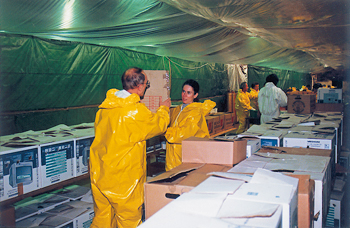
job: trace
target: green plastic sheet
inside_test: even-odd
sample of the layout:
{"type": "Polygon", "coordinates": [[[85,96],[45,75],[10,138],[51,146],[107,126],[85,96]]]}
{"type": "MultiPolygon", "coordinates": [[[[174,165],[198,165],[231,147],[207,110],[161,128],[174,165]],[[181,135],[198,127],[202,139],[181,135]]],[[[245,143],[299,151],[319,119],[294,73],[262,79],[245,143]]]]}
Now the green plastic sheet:
{"type": "Polygon", "coordinates": [[[219,110],[224,110],[224,106],[228,87],[227,73],[224,64],[204,63],[188,61],[175,58],[168,58],[111,47],[104,47],[76,42],[60,41],[37,38],[32,36],[0,35],[0,41],[3,45],[1,55],[0,95],[1,113],[0,119],[1,125],[1,135],[11,134],[28,130],[42,130],[62,123],[70,125],[86,122],[93,122],[98,105],[104,100],[107,90],[111,88],[122,89],[120,77],[127,68],[137,66],[147,70],[167,70],[171,76],[171,97],[175,104],[181,100],[181,88],[184,81],[190,78],[197,80],[201,86],[199,99],[210,98],[217,102],[219,110]]]}

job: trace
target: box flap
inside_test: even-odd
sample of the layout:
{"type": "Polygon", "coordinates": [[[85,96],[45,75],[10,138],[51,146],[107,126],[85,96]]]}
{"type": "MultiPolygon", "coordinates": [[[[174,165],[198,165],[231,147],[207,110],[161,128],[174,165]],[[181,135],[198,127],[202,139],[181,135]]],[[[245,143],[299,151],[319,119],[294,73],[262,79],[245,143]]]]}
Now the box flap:
{"type": "Polygon", "coordinates": [[[260,202],[248,201],[239,199],[235,199],[228,197],[224,202],[218,213],[217,217],[222,218],[242,218],[265,217],[271,217],[277,210],[280,206],[279,204],[275,204],[260,202]],[[240,205],[238,206],[232,206],[234,205],[240,205]]]}
{"type": "Polygon", "coordinates": [[[206,164],[192,163],[182,163],[181,165],[176,167],[171,170],[161,174],[155,177],[148,181],[148,183],[161,182],[171,182],[179,178],[188,175],[186,174],[201,167],[205,165],[206,164]]]}
{"type": "Polygon", "coordinates": [[[179,185],[188,186],[192,186],[194,187],[201,183],[209,177],[208,173],[218,171],[218,172],[222,171],[222,172],[226,171],[230,169],[230,167],[228,166],[213,164],[205,164],[194,171],[190,173],[188,173],[187,177],[183,179],[178,183],[179,185]]]}
{"type": "Polygon", "coordinates": [[[194,188],[191,192],[192,193],[224,193],[231,194],[233,193],[245,182],[241,180],[235,180],[211,176],[207,179],[194,188]]]}
{"type": "Polygon", "coordinates": [[[292,186],[294,191],[297,190],[299,180],[296,178],[291,177],[284,175],[280,173],[273,172],[269,170],[265,169],[258,168],[256,172],[254,174],[250,182],[248,183],[254,183],[273,184],[290,185],[292,186]]]}
{"type": "Polygon", "coordinates": [[[224,172],[212,172],[207,175],[209,175],[221,177],[229,179],[237,180],[241,180],[247,182],[249,182],[251,180],[252,176],[253,175],[247,174],[224,172]]]}
{"type": "Polygon", "coordinates": [[[272,153],[285,154],[304,155],[323,156],[330,157],[331,155],[332,150],[323,149],[305,148],[284,147],[282,147],[264,146],[263,145],[259,151],[261,153],[272,153]]]}

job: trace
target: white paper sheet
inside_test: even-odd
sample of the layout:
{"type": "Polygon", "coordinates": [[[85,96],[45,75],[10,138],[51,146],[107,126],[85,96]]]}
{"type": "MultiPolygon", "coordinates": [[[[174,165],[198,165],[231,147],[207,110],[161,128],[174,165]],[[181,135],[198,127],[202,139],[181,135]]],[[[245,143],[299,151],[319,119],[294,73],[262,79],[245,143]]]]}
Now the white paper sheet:
{"type": "Polygon", "coordinates": [[[191,193],[225,193],[229,194],[234,192],[246,181],[240,180],[236,180],[228,179],[220,177],[213,177],[213,176],[208,178],[201,183],[193,189],[192,188],[191,193]]]}

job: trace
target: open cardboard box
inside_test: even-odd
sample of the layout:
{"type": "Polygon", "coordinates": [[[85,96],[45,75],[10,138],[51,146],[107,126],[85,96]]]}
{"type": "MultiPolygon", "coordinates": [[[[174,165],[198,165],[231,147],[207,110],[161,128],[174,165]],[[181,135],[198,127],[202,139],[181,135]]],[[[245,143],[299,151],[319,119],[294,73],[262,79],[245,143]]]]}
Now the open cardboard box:
{"type": "Polygon", "coordinates": [[[206,175],[211,172],[225,172],[232,167],[216,164],[185,163],[184,163],[171,170],[161,174],[145,183],[145,218],[147,219],[170,202],[176,198],[183,193],[188,192],[201,183],[210,176],[206,175]]]}
{"type": "Polygon", "coordinates": [[[212,172],[213,177],[208,178],[189,192],[183,194],[165,206],[151,217],[144,222],[140,227],[225,227],[234,227],[238,226],[251,227],[295,227],[297,220],[297,193],[298,179],[269,171],[260,169],[251,176],[248,181],[247,175],[225,175],[231,173],[223,172],[212,172]],[[246,194],[249,193],[257,193],[255,194],[246,194]]]}
{"type": "Polygon", "coordinates": [[[246,151],[247,141],[240,139],[212,139],[195,137],[191,137],[182,141],[182,163],[197,163],[220,164],[230,166],[238,163],[246,158],[246,151]]]}
{"type": "Polygon", "coordinates": [[[331,157],[332,150],[328,149],[323,149],[305,148],[285,147],[280,147],[266,146],[262,146],[259,152],[264,153],[271,153],[284,154],[303,155],[307,155],[322,156],[331,157]]]}
{"type": "MultiPolygon", "coordinates": [[[[305,148],[292,148],[296,151],[300,152],[295,154],[281,152],[273,153],[273,150],[261,152],[265,149],[263,147],[260,151],[232,168],[232,169],[227,172],[240,173],[254,173],[257,168],[259,167],[279,172],[296,175],[310,175],[310,179],[314,180],[314,208],[313,214],[315,218],[313,221],[313,227],[322,227],[325,223],[327,212],[328,203],[330,198],[331,184],[331,167],[329,155],[324,156],[310,155],[303,155],[301,151],[305,151],[310,150],[305,148]]],[[[284,147],[280,149],[288,149],[284,147]]],[[[325,151],[329,154],[326,150],[322,150],[325,151]]]]}
{"type": "Polygon", "coordinates": [[[284,174],[299,179],[298,192],[298,228],[306,228],[313,227],[314,213],[314,205],[315,185],[315,181],[311,179],[310,180],[310,175],[284,174]]]}

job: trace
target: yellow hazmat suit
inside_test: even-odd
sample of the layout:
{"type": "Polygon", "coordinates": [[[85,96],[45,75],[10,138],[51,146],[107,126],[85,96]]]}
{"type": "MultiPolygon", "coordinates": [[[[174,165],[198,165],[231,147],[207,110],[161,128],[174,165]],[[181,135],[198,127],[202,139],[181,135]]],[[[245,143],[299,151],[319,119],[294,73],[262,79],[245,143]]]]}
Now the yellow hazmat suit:
{"type": "Polygon", "coordinates": [[[259,109],[258,106],[258,99],[259,89],[257,92],[255,89],[251,89],[250,94],[249,92],[250,103],[251,107],[257,110],[259,109]]]}
{"type": "Polygon", "coordinates": [[[118,90],[112,89],[107,92],[107,96],[103,103],[99,106],[99,110],[96,115],[95,124],[95,138],[91,146],[90,155],[90,169],[91,187],[93,195],[95,216],[90,227],[102,228],[107,227],[116,227],[120,228],[127,227],[135,227],[141,224],[142,212],[142,205],[144,201],[144,183],[146,179],[146,140],[164,132],[169,124],[169,108],[165,106],[159,107],[156,113],[152,113],[144,104],[140,103],[140,97],[136,94],[132,94],[125,98],[119,98],[115,94],[118,90]]]}
{"type": "Polygon", "coordinates": [[[182,163],[182,141],[192,136],[204,138],[209,138],[209,133],[205,118],[205,117],[216,105],[216,103],[210,100],[206,100],[204,103],[194,102],[188,105],[182,110],[181,109],[182,105],[177,106],[175,109],[171,110],[170,117],[170,126],[167,130],[165,134],[165,138],[167,139],[166,152],[166,171],[168,171],[182,163]]]}
{"type": "Polygon", "coordinates": [[[249,110],[253,109],[252,108],[250,105],[249,93],[247,92],[243,92],[242,89],[240,89],[236,96],[235,102],[235,106],[237,118],[239,122],[239,126],[236,133],[239,134],[245,131],[246,127],[246,118],[249,117],[249,110]]]}

